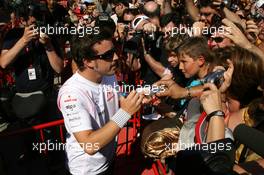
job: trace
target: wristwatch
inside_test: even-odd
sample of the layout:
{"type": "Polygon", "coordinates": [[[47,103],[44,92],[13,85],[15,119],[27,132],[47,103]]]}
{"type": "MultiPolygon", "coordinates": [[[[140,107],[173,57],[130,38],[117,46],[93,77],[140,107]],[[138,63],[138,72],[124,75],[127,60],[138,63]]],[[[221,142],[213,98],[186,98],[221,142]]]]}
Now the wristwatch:
{"type": "Polygon", "coordinates": [[[217,110],[213,112],[211,112],[211,113],[207,115],[206,120],[209,121],[210,121],[210,118],[214,116],[223,117],[224,118],[225,117],[225,113],[221,110],[217,110]]]}

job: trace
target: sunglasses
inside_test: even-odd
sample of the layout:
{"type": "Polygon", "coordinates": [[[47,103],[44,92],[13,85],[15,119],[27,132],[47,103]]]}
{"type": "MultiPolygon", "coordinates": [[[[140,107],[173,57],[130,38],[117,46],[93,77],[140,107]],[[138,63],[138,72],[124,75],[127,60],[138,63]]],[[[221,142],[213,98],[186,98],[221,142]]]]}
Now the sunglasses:
{"type": "Polygon", "coordinates": [[[124,21],[122,22],[126,25],[128,25],[132,22],[130,21],[124,21]]]}
{"type": "Polygon", "coordinates": [[[219,37],[212,37],[211,39],[217,43],[221,43],[224,39],[225,38],[219,37]]]}
{"type": "Polygon", "coordinates": [[[207,17],[211,15],[213,13],[200,13],[200,16],[204,16],[207,17]]]}
{"type": "Polygon", "coordinates": [[[95,3],[91,2],[91,3],[86,2],[86,4],[85,2],[86,6],[95,6],[95,3]]]}
{"type": "Polygon", "coordinates": [[[115,52],[116,54],[116,50],[113,46],[113,48],[109,50],[102,54],[93,56],[93,59],[97,59],[108,60],[113,59],[115,52]]]}

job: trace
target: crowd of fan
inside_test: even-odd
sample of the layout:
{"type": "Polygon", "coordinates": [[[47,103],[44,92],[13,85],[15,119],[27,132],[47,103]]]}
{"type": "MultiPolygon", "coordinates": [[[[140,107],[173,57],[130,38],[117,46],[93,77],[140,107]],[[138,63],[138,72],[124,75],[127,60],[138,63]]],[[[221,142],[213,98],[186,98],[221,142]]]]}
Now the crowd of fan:
{"type": "MultiPolygon", "coordinates": [[[[224,122],[214,121],[214,125],[210,123],[206,132],[200,133],[202,143],[208,143],[227,138],[232,138],[232,132],[238,125],[242,123],[264,132],[264,11],[264,1],[242,0],[162,0],[148,1],[136,0],[99,0],[77,0],[59,1],[51,0],[36,2],[25,1],[21,2],[0,0],[0,32],[0,45],[1,49],[0,62],[0,88],[1,96],[0,131],[7,131],[53,120],[52,115],[56,114],[61,117],[56,108],[56,89],[54,85],[54,76],[60,75],[60,85],[78,70],[77,68],[71,48],[78,44],[75,39],[80,36],[69,33],[50,35],[40,32],[35,33],[33,28],[50,26],[55,27],[75,28],[79,32],[84,28],[90,28],[93,33],[97,27],[112,34],[115,50],[119,58],[119,67],[116,73],[117,80],[120,85],[126,84],[133,85],[140,83],[144,85],[163,85],[167,87],[166,91],[157,93],[150,104],[143,106],[145,115],[154,110],[169,118],[179,117],[183,123],[179,136],[175,139],[185,143],[192,143],[195,135],[194,129],[202,112],[212,113],[206,109],[200,110],[205,103],[214,105],[216,110],[220,109],[225,112],[224,122]],[[203,84],[207,75],[219,69],[224,69],[223,80],[215,86],[203,84]],[[208,91],[210,95],[219,97],[222,102],[220,108],[213,100],[209,102],[203,91],[208,91]],[[29,96],[36,95],[38,99],[44,96],[44,100],[39,100],[35,103],[33,96],[29,104],[21,100],[21,93],[29,96]],[[36,107],[36,111],[30,112],[24,110],[30,109],[31,105],[36,107]],[[21,124],[13,126],[17,121],[21,124]],[[3,18],[8,13],[9,17],[3,18]],[[218,125],[218,128],[212,127],[218,125]]],[[[264,163],[263,158],[255,153],[250,152],[244,153],[241,148],[236,148],[236,164],[233,169],[239,173],[252,171],[237,164],[252,161],[258,162],[262,169],[252,174],[263,173],[264,163]]],[[[156,157],[166,157],[164,152],[156,157]]],[[[188,174],[186,166],[183,173],[188,174]]]]}

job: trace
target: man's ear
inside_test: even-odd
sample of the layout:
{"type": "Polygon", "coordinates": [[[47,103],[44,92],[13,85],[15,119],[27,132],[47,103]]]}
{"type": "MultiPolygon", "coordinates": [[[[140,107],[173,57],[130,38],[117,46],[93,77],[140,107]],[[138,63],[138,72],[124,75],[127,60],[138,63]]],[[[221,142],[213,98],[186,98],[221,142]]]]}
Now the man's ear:
{"type": "Polygon", "coordinates": [[[205,58],[203,56],[199,56],[197,59],[198,64],[201,68],[205,63],[205,58]]]}
{"type": "Polygon", "coordinates": [[[92,69],[94,69],[95,63],[95,61],[94,60],[84,59],[83,58],[84,67],[92,69]]]}

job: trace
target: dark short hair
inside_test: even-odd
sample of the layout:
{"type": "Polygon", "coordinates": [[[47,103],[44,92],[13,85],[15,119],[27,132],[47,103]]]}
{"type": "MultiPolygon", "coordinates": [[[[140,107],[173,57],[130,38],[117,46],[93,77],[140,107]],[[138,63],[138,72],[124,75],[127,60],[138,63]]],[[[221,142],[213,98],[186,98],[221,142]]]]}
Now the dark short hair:
{"type": "Polygon", "coordinates": [[[79,35],[74,36],[71,41],[71,47],[72,55],[73,59],[77,65],[77,66],[80,71],[84,70],[84,65],[83,60],[89,60],[93,58],[93,56],[97,54],[93,49],[93,45],[101,41],[106,40],[111,40],[112,38],[112,36],[110,32],[104,30],[100,30],[100,33],[98,34],[93,34],[87,35],[89,34],[84,35],[84,37],[79,37],[79,35]]]}
{"type": "Polygon", "coordinates": [[[178,53],[178,49],[180,45],[181,45],[183,41],[187,40],[187,39],[191,37],[187,34],[176,34],[178,35],[174,35],[173,37],[170,37],[166,45],[165,44],[165,49],[171,52],[173,52],[178,53]]]}
{"type": "Polygon", "coordinates": [[[134,9],[128,8],[124,10],[123,14],[131,14],[135,16],[139,14],[139,13],[138,9],[134,9]]]}
{"type": "Polygon", "coordinates": [[[198,6],[199,8],[211,6],[210,7],[213,5],[211,0],[199,0],[198,6]]]}
{"type": "Polygon", "coordinates": [[[167,13],[169,14],[163,15],[160,19],[160,26],[163,27],[164,27],[171,22],[173,22],[176,26],[180,24],[182,22],[181,17],[179,13],[167,13]]]}

